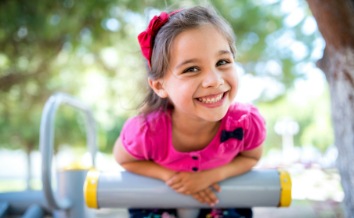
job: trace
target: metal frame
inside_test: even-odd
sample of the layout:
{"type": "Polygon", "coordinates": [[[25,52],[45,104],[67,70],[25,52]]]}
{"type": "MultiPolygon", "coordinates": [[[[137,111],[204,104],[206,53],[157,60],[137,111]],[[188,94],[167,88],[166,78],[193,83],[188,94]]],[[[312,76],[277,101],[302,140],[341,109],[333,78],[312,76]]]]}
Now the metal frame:
{"type": "Polygon", "coordinates": [[[52,167],[53,151],[54,147],[53,143],[54,139],[54,127],[56,112],[60,105],[65,104],[70,106],[83,112],[85,116],[87,137],[87,145],[89,150],[91,154],[92,166],[95,166],[95,157],[97,152],[96,139],[96,134],[95,121],[89,107],[81,102],[70,96],[66,94],[62,93],[57,93],[48,99],[43,110],[40,126],[40,146],[42,162],[42,174],[41,172],[44,193],[45,195],[45,199],[47,202],[50,209],[57,210],[65,210],[71,207],[72,203],[69,199],[65,198],[59,199],[53,191],[52,182],[52,172],[51,174],[52,167]]]}

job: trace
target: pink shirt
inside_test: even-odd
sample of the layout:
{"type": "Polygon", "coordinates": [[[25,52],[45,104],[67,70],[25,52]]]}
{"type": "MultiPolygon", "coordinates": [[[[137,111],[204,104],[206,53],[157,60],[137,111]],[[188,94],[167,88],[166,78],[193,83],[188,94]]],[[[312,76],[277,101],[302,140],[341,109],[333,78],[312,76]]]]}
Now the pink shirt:
{"type": "Polygon", "coordinates": [[[228,163],[240,152],[253,149],[261,145],[265,139],[266,135],[265,123],[262,117],[254,106],[247,104],[236,103],[231,105],[226,115],[222,120],[218,131],[214,138],[206,147],[201,150],[190,152],[180,152],[175,149],[172,143],[172,125],[169,113],[160,111],[154,112],[144,117],[141,115],[131,118],[125,123],[121,133],[121,138],[123,145],[129,154],[138,159],[143,160],[151,160],[164,167],[177,171],[197,171],[211,169],[228,163]],[[231,131],[236,129],[240,130],[242,128],[242,139],[230,138],[221,143],[222,130],[231,131]]]}

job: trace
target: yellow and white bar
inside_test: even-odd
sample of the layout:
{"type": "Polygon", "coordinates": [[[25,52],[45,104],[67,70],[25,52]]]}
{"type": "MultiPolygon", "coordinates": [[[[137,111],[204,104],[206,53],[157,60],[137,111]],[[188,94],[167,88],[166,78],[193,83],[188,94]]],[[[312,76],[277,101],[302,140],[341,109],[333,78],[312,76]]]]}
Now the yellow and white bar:
{"type": "MultiPolygon", "coordinates": [[[[186,208],[201,208],[209,206],[200,203],[189,196],[180,194],[174,191],[161,181],[154,179],[141,176],[124,171],[120,172],[101,172],[92,170],[87,173],[84,188],[84,193],[86,205],[90,208],[186,208]]],[[[221,188],[221,192],[217,193],[220,202],[215,206],[224,208],[251,207],[288,207],[291,203],[291,178],[288,172],[282,170],[270,169],[265,170],[253,170],[242,175],[231,178],[220,183],[221,188]]]]}

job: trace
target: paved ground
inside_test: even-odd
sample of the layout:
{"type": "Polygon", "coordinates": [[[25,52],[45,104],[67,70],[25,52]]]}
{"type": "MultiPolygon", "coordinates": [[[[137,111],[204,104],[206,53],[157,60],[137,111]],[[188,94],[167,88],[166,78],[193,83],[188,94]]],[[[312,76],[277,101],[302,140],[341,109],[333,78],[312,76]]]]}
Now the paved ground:
{"type": "MultiPolygon", "coordinates": [[[[254,208],[254,218],[344,218],[343,214],[342,205],[337,202],[322,202],[308,201],[304,201],[294,200],[289,208],[254,208]]],[[[115,209],[113,210],[109,209],[105,209],[97,211],[97,218],[128,218],[127,210],[123,209],[115,209]]]]}
{"type": "Polygon", "coordinates": [[[337,202],[329,201],[325,202],[313,201],[293,201],[292,205],[288,208],[254,208],[255,218],[269,218],[267,217],[276,218],[344,218],[342,204],[337,202]]]}

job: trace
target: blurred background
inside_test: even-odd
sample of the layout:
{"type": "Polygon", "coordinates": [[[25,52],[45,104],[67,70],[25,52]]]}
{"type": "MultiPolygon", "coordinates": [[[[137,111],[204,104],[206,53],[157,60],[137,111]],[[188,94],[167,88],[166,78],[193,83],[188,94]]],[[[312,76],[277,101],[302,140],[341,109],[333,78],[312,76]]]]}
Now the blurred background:
{"type": "MultiPolygon", "coordinates": [[[[146,26],[149,19],[161,11],[199,4],[211,4],[232,26],[237,38],[236,45],[238,50],[237,61],[240,77],[240,88],[236,101],[255,103],[266,119],[268,129],[264,157],[258,167],[263,168],[283,168],[289,171],[293,180],[293,203],[291,208],[301,209],[307,213],[306,217],[342,217],[342,202],[344,197],[335,163],[338,153],[335,145],[331,121],[328,84],[322,71],[316,67],[316,61],[321,58],[325,45],[306,1],[302,0],[283,1],[279,0],[173,1],[156,1],[150,0],[138,1],[120,0],[84,1],[68,0],[48,1],[44,0],[22,1],[0,1],[0,191],[35,189],[41,189],[40,177],[41,163],[39,151],[39,127],[44,104],[50,96],[57,92],[63,92],[73,96],[90,106],[96,119],[99,153],[96,160],[100,170],[115,170],[119,168],[112,158],[112,148],[125,120],[135,113],[146,89],[146,69],[136,37],[146,26]]],[[[70,107],[62,106],[57,113],[55,139],[56,165],[60,167],[74,160],[87,161],[86,137],[81,115],[70,107]]],[[[260,209],[258,213],[267,213],[267,209],[260,209]]]]}

